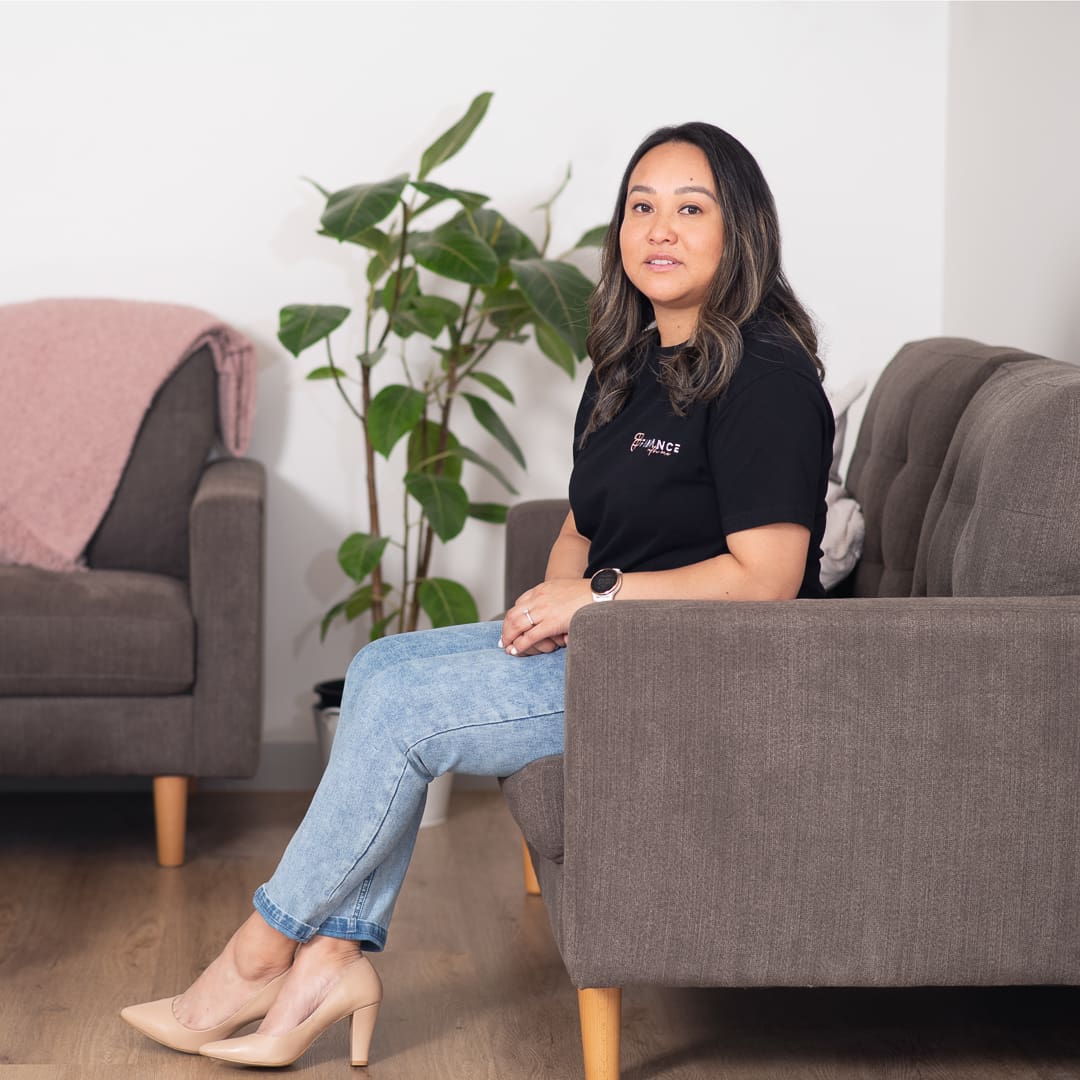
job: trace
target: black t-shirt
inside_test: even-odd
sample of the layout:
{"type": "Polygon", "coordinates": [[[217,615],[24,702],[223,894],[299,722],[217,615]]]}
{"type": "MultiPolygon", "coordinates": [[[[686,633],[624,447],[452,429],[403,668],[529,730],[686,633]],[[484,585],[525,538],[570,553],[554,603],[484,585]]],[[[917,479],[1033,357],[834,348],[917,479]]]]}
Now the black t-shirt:
{"type": "Polygon", "coordinates": [[[819,573],[834,429],[833,415],[811,358],[778,320],[760,318],[743,327],[744,352],[726,392],[716,401],[692,407],[684,417],[675,414],[659,377],[660,359],[677,351],[653,345],[634,380],[631,395],[621,411],[579,446],[597,394],[595,377],[589,376],[577,415],[570,500],[578,532],[591,540],[587,576],[606,566],[632,571],[676,569],[728,552],[726,535],[750,528],[782,522],[800,523],[812,531],[800,597],[822,597],[819,573]]]}

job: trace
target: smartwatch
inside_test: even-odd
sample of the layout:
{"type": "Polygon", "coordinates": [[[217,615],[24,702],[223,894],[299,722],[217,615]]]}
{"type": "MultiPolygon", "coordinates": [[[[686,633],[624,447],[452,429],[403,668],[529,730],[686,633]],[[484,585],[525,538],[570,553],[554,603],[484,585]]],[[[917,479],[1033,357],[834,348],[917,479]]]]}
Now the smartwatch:
{"type": "Polygon", "coordinates": [[[593,602],[604,602],[613,600],[621,588],[622,584],[623,574],[620,569],[612,568],[605,568],[596,572],[590,580],[593,602]]]}

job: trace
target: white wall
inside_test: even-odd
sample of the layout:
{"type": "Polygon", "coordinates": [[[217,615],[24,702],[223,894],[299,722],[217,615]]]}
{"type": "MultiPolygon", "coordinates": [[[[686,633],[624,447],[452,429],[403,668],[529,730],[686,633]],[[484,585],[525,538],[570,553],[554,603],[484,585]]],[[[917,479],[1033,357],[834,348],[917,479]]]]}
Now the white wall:
{"type": "Polygon", "coordinates": [[[950,40],[944,329],[947,333],[1015,346],[1076,363],[1080,362],[1080,65],[1080,4],[1070,3],[953,4],[950,13],[950,40]]]}
{"type": "MultiPolygon", "coordinates": [[[[314,235],[321,200],[298,177],[311,176],[330,189],[414,168],[420,151],[483,89],[496,91],[493,106],[471,144],[436,179],[485,191],[507,215],[538,232],[541,219],[528,210],[548,194],[572,161],[575,176],[558,209],[554,251],[570,246],[583,229],[607,218],[622,165],[641,136],[660,124],[702,117],[731,130],[754,151],[774,189],[784,228],[788,276],[821,323],[824,356],[835,386],[860,373],[871,381],[901,342],[942,330],[947,10],[943,4],[456,3],[452,4],[0,4],[0,133],[7,198],[0,200],[0,298],[7,302],[47,295],[127,296],[190,303],[213,311],[255,339],[260,355],[260,407],[251,453],[269,469],[269,558],[266,617],[266,738],[270,744],[310,740],[310,684],[340,672],[363,635],[339,629],[324,646],[316,640],[319,615],[344,589],[333,554],[346,531],[366,527],[355,432],[325,384],[304,383],[305,362],[293,361],[276,342],[277,311],[288,302],[353,303],[354,254],[314,235]]],[[[511,350],[498,370],[523,403],[509,417],[531,463],[528,476],[511,469],[524,497],[564,494],[570,461],[569,428],[580,387],[532,351],[511,350]]],[[[485,614],[500,609],[502,565],[500,531],[477,523],[437,560],[437,570],[468,582],[485,614]]],[[[484,475],[475,484],[479,498],[500,497],[484,475]]],[[[485,438],[467,436],[477,449],[497,455],[485,438]]]]}

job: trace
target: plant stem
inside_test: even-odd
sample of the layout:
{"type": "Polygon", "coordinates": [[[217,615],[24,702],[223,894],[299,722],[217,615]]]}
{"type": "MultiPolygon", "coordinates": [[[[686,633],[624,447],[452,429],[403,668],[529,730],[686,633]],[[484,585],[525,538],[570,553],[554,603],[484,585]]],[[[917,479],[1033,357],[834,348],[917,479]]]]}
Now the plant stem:
{"type": "Polygon", "coordinates": [[[341,382],[338,372],[339,370],[333,359],[329,338],[325,338],[326,342],[328,358],[332,373],[333,380],[339,393],[347,406],[365,428],[366,433],[366,423],[363,415],[357,411],[352,401],[341,382]]]}

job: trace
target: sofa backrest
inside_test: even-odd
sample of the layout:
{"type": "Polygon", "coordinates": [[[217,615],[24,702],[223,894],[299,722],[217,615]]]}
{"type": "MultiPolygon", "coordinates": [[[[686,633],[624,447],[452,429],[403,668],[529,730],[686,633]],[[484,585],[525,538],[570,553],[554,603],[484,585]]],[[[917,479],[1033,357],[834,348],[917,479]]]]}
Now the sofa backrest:
{"type": "Polygon", "coordinates": [[[934,338],[905,344],[882,373],[869,400],[846,478],[846,487],[861,505],[867,526],[862,557],[853,575],[852,594],[862,597],[910,595],[924,517],[960,417],[977,391],[1003,363],[1029,358],[1029,354],[1010,348],[995,347],[960,338],[934,338]]]}
{"type": "Polygon", "coordinates": [[[217,418],[215,370],[209,346],[196,351],[161,387],[143,421],[124,472],[108,510],[86,549],[87,564],[94,569],[125,569],[164,574],[186,580],[189,560],[188,516],[198,481],[215,440],[217,418]]]}
{"type": "Polygon", "coordinates": [[[913,583],[913,594],[936,596],[1017,596],[1080,595],[1080,367],[1040,358],[1003,365],[978,391],[959,422],[925,516],[913,583]]]}

